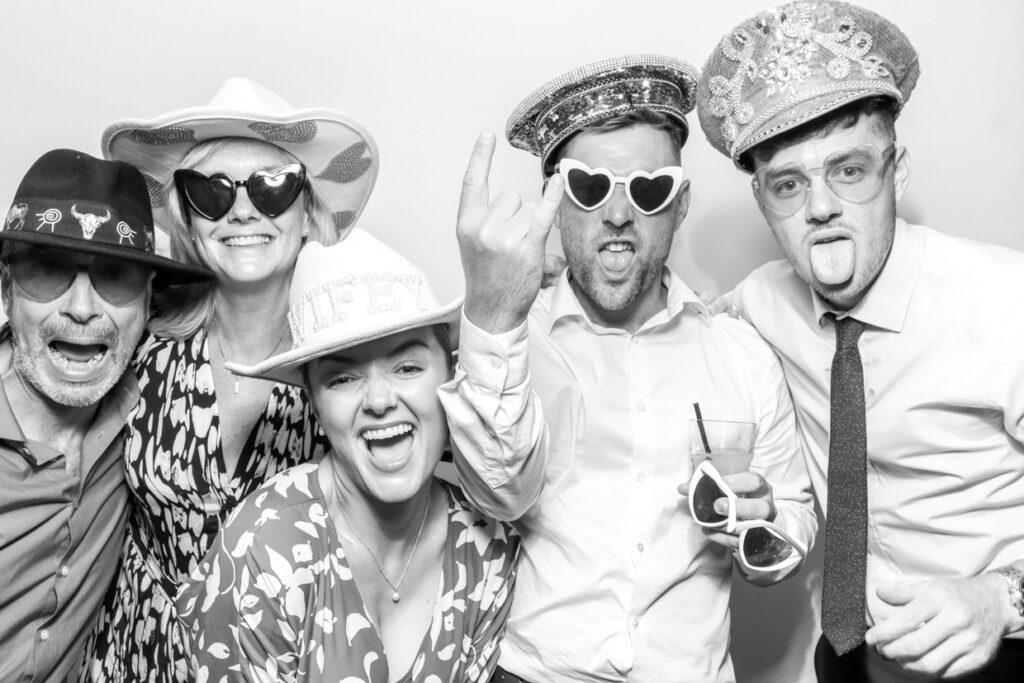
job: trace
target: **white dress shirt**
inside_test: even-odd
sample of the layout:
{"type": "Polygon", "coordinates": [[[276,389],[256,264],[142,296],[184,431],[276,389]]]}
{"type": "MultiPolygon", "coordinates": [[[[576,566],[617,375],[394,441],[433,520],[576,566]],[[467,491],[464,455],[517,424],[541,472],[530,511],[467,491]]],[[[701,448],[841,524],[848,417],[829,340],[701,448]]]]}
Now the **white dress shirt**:
{"type": "MultiPolygon", "coordinates": [[[[1024,254],[947,235],[898,220],[891,252],[876,282],[849,315],[867,324],[859,344],[864,369],[867,430],[869,516],[866,596],[869,625],[891,611],[874,593],[879,584],[942,577],[968,577],[1024,557],[1024,254]]],[[[827,511],[827,474],[830,410],[830,369],[835,347],[835,326],[824,316],[831,309],[781,260],[759,268],[737,287],[732,300],[779,353],[792,394],[808,468],[820,505],[827,511]]]]}
{"type": "MultiPolygon", "coordinates": [[[[800,455],[790,400],[777,357],[747,323],[722,316],[713,319],[683,282],[666,269],[667,306],[632,334],[591,324],[572,291],[565,274],[554,288],[542,290],[525,325],[502,335],[488,335],[463,318],[459,366],[454,380],[441,389],[456,448],[455,463],[469,498],[489,514],[516,521],[522,537],[520,569],[500,662],[501,667],[530,681],[580,681],[719,682],[735,680],[729,655],[729,590],[732,559],[726,548],[706,540],[676,489],[690,478],[689,427],[694,402],[700,402],[704,418],[749,421],[758,424],[752,468],[772,484],[778,512],[776,522],[809,547],[816,530],[807,475],[800,455]]],[[[755,577],[759,583],[781,579],[785,573],[755,577]]]]}

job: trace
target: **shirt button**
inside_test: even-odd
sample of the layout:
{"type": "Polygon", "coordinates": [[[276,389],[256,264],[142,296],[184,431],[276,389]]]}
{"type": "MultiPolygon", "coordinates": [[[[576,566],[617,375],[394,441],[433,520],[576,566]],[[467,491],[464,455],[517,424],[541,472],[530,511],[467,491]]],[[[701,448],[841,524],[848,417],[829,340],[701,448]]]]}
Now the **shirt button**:
{"type": "Polygon", "coordinates": [[[491,363],[492,367],[496,369],[500,369],[502,366],[502,362],[497,358],[492,358],[491,363]]]}
{"type": "Polygon", "coordinates": [[[632,620],[631,624],[633,629],[637,629],[639,625],[639,619],[635,617],[632,620]]]}
{"type": "Polygon", "coordinates": [[[643,402],[639,402],[636,407],[637,411],[642,412],[646,411],[645,410],[645,405],[643,402]]]}
{"type": "Polygon", "coordinates": [[[44,629],[39,632],[39,636],[40,640],[44,641],[48,640],[49,636],[49,634],[48,630],[44,629]]]}
{"type": "Polygon", "coordinates": [[[642,542],[638,542],[640,543],[637,543],[637,547],[638,551],[642,553],[644,550],[644,545],[642,542]]]}
{"type": "Polygon", "coordinates": [[[69,567],[67,565],[64,565],[60,568],[60,572],[61,576],[65,577],[69,575],[70,571],[69,567]]]}
{"type": "Polygon", "coordinates": [[[638,474],[637,479],[638,483],[643,483],[646,479],[646,474],[642,472],[638,474]]]}

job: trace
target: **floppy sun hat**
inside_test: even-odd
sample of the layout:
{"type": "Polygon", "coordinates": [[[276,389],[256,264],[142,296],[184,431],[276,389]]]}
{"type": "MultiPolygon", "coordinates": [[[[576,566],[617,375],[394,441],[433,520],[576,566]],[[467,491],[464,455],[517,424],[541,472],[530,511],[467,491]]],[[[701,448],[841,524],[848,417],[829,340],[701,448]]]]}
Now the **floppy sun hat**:
{"type": "Polygon", "coordinates": [[[305,166],[307,179],[327,204],[336,228],[342,230],[355,224],[373,189],[379,165],[376,143],[364,126],[348,115],[331,109],[295,109],[278,95],[247,78],[228,78],[207,105],[177,110],[150,120],[126,120],[113,123],[103,133],[101,145],[105,158],[128,162],[141,170],[149,191],[155,220],[161,227],[169,225],[164,187],[187,153],[199,143],[212,139],[233,137],[267,142],[289,152],[305,166]]]}
{"type": "Polygon", "coordinates": [[[0,232],[0,241],[17,242],[42,247],[57,248],[126,260],[153,267],[157,284],[181,284],[210,279],[213,274],[204,268],[182,264],[155,254],[154,225],[146,185],[139,171],[124,162],[101,160],[75,150],[59,149],[45,153],[29,169],[19,186],[0,232]]]}
{"type": "Polygon", "coordinates": [[[344,241],[329,247],[310,241],[299,253],[290,290],[288,319],[292,337],[292,348],[251,367],[229,362],[225,366],[236,374],[302,385],[301,367],[312,360],[350,347],[412,329],[438,324],[447,325],[452,344],[456,348],[463,296],[459,296],[443,306],[439,303],[423,272],[399,253],[360,228],[355,228],[344,241]]]}

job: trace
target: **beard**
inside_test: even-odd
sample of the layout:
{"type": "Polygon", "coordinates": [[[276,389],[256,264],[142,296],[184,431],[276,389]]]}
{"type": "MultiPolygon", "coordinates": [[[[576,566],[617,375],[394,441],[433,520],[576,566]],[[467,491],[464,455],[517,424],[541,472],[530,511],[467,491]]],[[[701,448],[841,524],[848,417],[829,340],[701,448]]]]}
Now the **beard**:
{"type": "Polygon", "coordinates": [[[112,324],[94,323],[80,325],[64,320],[41,324],[35,336],[24,335],[18,330],[16,325],[12,325],[12,363],[19,376],[39,394],[53,402],[66,407],[86,407],[98,403],[119,381],[131,360],[139,335],[133,340],[124,340],[112,324]],[[98,340],[106,347],[103,356],[98,362],[107,364],[107,372],[96,378],[86,382],[74,382],[55,375],[52,370],[53,365],[71,361],[63,360],[58,352],[51,350],[50,345],[55,339],[72,341],[79,338],[89,339],[92,343],[98,340]]]}

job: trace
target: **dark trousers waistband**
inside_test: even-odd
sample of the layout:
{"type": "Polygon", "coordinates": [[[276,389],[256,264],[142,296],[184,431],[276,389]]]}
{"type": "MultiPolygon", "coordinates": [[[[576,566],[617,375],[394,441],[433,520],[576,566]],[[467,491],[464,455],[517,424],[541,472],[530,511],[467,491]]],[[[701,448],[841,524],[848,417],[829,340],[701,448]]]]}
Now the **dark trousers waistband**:
{"type": "MultiPolygon", "coordinates": [[[[819,683],[902,683],[938,681],[938,678],[904,671],[898,664],[882,656],[864,644],[842,657],[838,656],[823,635],[818,642],[815,654],[815,669],[819,683]]],[[[980,670],[955,679],[959,683],[1018,683],[1024,679],[1024,640],[1009,638],[1003,640],[994,660],[980,670]]]]}

